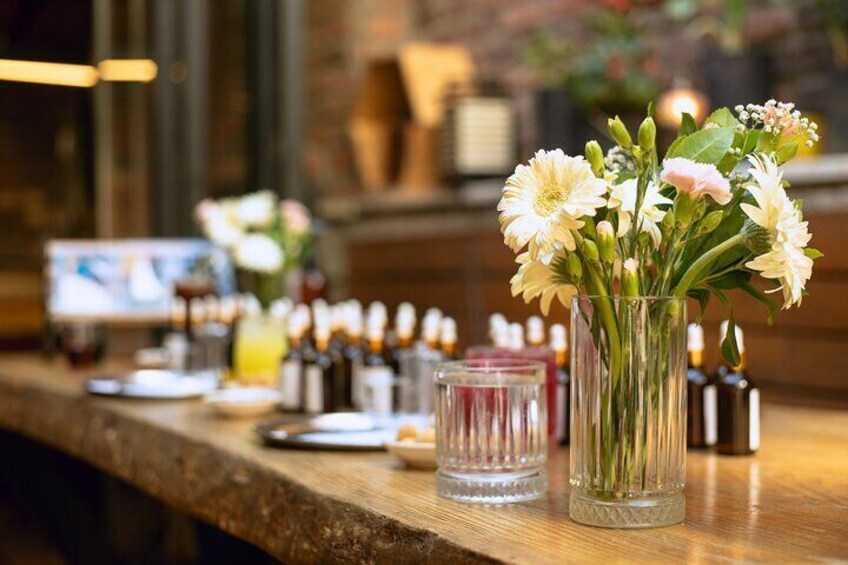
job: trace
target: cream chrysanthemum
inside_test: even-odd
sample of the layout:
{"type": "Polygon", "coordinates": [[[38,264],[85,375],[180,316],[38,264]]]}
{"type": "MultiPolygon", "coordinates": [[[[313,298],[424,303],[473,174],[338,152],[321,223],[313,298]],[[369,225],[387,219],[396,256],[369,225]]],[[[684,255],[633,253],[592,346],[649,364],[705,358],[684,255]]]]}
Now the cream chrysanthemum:
{"type": "Polygon", "coordinates": [[[521,294],[526,304],[538,297],[540,298],[540,307],[543,314],[547,317],[553,299],[557,298],[565,307],[569,307],[569,303],[572,297],[578,293],[577,288],[565,281],[558,271],[558,267],[564,269],[565,258],[559,254],[548,264],[531,258],[528,251],[518,255],[516,262],[520,264],[518,271],[511,279],[511,289],[513,297],[521,294]]]}
{"type": "Polygon", "coordinates": [[[553,151],[538,151],[528,165],[518,165],[513,175],[507,179],[498,208],[505,243],[517,253],[527,245],[531,259],[540,259],[549,262],[554,252],[562,247],[568,250],[575,250],[575,241],[571,232],[584,226],[582,217],[595,215],[597,209],[605,205],[606,180],[595,177],[590,165],[581,157],[566,156],[559,148],[553,151]]]}
{"type": "MultiPolygon", "coordinates": [[[[617,185],[612,186],[609,198],[608,208],[618,211],[618,237],[623,237],[630,230],[633,216],[635,212],[637,196],[637,179],[629,179],[617,185]]],[[[670,205],[674,202],[660,194],[658,186],[654,183],[649,183],[645,192],[639,215],[640,221],[639,231],[649,233],[655,244],[659,245],[661,241],[661,233],[658,225],[663,219],[666,213],[658,208],[659,205],[670,205]]]]}
{"type": "Polygon", "coordinates": [[[812,273],[813,260],[805,254],[804,250],[811,238],[808,228],[808,223],[804,221],[800,210],[788,197],[782,183],[782,175],[772,158],[763,156],[759,157],[749,157],[753,166],[749,173],[753,179],[744,186],[754,198],[758,206],[743,203],[741,207],[750,220],[765,230],[769,235],[771,242],[771,250],[746,263],[746,267],[759,272],[763,277],[777,280],[781,285],[772,291],[783,290],[784,309],[801,304],[804,288],[812,273]]]}

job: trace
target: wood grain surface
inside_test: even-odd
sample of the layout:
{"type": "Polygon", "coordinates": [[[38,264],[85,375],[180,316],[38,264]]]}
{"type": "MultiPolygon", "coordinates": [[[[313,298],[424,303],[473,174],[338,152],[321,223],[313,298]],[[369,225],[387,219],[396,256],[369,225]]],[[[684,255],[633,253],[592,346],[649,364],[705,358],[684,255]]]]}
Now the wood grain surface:
{"type": "Polygon", "coordinates": [[[81,391],[84,374],[70,373],[61,361],[46,362],[31,356],[0,357],[0,425],[80,458],[166,502],[265,549],[272,555],[288,562],[513,562],[517,563],[750,562],[776,563],[848,561],[848,412],[769,405],[763,407],[763,447],[755,457],[721,457],[709,452],[690,451],[688,458],[686,519],[683,524],[655,530],[618,531],[579,526],[568,519],[568,450],[555,448],[549,460],[550,494],[536,501],[500,507],[468,505],[441,499],[435,493],[433,472],[409,471],[388,454],[353,454],[276,450],[261,446],[250,432],[256,420],[218,420],[198,401],[137,401],[89,397],[81,391]]]}

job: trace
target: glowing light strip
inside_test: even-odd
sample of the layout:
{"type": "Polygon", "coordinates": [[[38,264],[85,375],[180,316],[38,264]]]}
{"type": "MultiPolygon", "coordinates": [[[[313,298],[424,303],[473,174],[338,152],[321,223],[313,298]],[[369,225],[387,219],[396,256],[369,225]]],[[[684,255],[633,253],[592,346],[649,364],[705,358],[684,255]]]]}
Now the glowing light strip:
{"type": "Polygon", "coordinates": [[[98,82],[99,78],[97,70],[93,66],[30,61],[0,59],[0,80],[78,87],[92,87],[98,82]]]}
{"type": "Polygon", "coordinates": [[[159,72],[155,62],[149,59],[109,59],[101,61],[97,66],[32,61],[0,59],[0,80],[75,87],[94,87],[99,80],[108,81],[133,82],[152,82],[159,72]]]}
{"type": "Polygon", "coordinates": [[[150,82],[155,79],[158,73],[158,68],[155,62],[149,59],[108,59],[100,62],[97,66],[101,80],[108,81],[137,82],[150,82]]]}

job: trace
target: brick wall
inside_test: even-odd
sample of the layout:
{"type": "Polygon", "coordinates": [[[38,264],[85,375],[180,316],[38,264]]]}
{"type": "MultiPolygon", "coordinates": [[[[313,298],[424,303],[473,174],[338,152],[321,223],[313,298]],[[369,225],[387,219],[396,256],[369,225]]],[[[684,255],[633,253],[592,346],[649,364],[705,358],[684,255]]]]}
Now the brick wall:
{"type": "MultiPolygon", "coordinates": [[[[472,53],[481,80],[498,82],[514,98],[520,116],[522,153],[526,154],[533,149],[534,130],[532,101],[535,78],[524,62],[524,52],[530,38],[541,28],[574,38],[585,34],[580,18],[602,1],[596,0],[325,0],[312,0],[309,5],[307,60],[308,75],[308,135],[305,167],[308,177],[319,194],[346,193],[358,188],[345,127],[368,59],[389,55],[408,39],[463,43],[472,53]]],[[[752,0],[746,26],[749,36],[761,41],[773,55],[776,84],[774,96],[795,100],[806,107],[817,107],[829,91],[834,70],[829,42],[813,0],[780,3],[752,0]]],[[[630,15],[645,32],[645,40],[656,48],[662,63],[662,78],[669,83],[680,70],[697,80],[697,65],[705,50],[705,42],[695,39],[693,31],[670,21],[657,0],[636,0],[630,15]]],[[[604,4],[615,5],[626,0],[603,0],[604,4]]]]}

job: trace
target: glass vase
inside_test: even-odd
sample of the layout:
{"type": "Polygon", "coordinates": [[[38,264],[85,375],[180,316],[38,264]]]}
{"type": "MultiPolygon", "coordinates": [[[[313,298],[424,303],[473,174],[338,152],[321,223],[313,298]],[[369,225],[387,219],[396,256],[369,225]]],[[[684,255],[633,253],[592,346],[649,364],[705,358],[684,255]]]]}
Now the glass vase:
{"type": "Polygon", "coordinates": [[[570,466],[570,515],[576,522],[596,526],[616,528],[644,528],[670,525],[683,521],[685,510],[684,498],[686,437],[686,307],[684,299],[668,297],[616,297],[578,296],[573,299],[571,312],[572,342],[571,375],[572,380],[570,466]]]}

